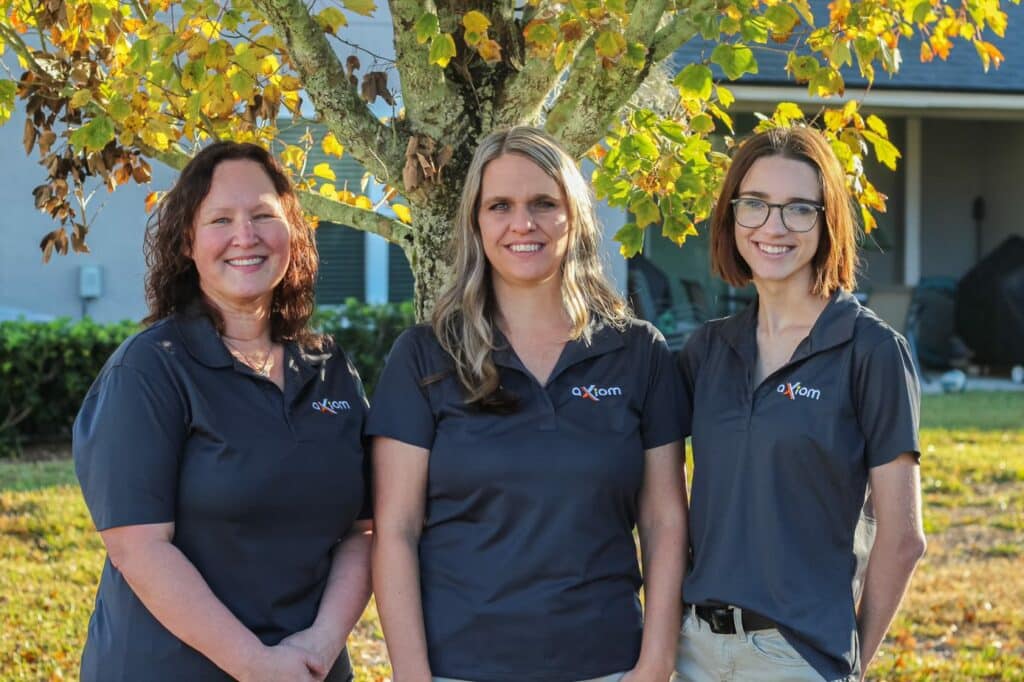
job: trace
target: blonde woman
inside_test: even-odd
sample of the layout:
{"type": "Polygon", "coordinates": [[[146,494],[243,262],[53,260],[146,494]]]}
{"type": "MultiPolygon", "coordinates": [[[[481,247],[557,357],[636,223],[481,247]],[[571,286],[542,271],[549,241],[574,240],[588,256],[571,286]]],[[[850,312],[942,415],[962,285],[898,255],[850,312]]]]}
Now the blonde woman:
{"type": "Polygon", "coordinates": [[[470,165],[456,222],[454,281],[438,301],[432,324],[411,328],[396,342],[378,387],[367,431],[374,437],[376,528],[374,580],[382,622],[397,682],[464,680],[472,682],[618,680],[667,680],[672,674],[686,528],[677,378],[669,351],[656,329],[633,318],[602,272],[599,261],[599,233],[588,188],[573,160],[546,133],[522,127],[491,134],[482,141],[470,165]],[[632,533],[638,527],[644,566],[642,579],[632,533]],[[647,611],[642,613],[638,592],[644,585],[647,611]]]}

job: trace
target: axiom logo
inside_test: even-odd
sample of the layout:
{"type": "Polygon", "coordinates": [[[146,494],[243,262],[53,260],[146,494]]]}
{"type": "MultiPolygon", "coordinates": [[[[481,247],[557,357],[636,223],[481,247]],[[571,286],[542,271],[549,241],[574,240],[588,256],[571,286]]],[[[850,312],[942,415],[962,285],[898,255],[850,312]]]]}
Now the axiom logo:
{"type": "Polygon", "coordinates": [[[619,386],[609,387],[598,387],[594,385],[588,386],[579,386],[571,388],[571,392],[573,396],[590,400],[598,403],[602,397],[622,396],[622,390],[619,386]]]}
{"type": "Polygon", "coordinates": [[[782,383],[778,385],[777,392],[783,394],[791,400],[795,400],[798,396],[815,400],[819,400],[821,396],[820,390],[803,386],[799,381],[795,383],[782,383]]]}
{"type": "Polygon", "coordinates": [[[338,410],[343,411],[352,409],[349,402],[344,400],[335,400],[322,399],[322,400],[313,402],[311,407],[315,410],[327,414],[338,414],[338,410]]]}

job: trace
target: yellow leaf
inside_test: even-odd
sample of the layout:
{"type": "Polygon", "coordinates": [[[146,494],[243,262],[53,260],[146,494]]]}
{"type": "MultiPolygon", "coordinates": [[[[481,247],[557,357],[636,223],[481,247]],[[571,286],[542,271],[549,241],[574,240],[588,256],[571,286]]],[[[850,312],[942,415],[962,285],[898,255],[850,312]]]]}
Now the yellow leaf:
{"type": "Polygon", "coordinates": [[[343,6],[350,11],[365,16],[371,16],[376,9],[375,2],[372,0],[342,0],[343,6]]]}
{"type": "Polygon", "coordinates": [[[391,207],[398,218],[404,223],[411,224],[412,220],[411,213],[409,207],[401,204],[392,204],[391,207]]]}
{"type": "Polygon", "coordinates": [[[368,197],[364,196],[359,196],[355,198],[354,205],[359,208],[367,210],[371,210],[373,205],[371,201],[368,197]]]}
{"type": "Polygon", "coordinates": [[[883,120],[874,114],[872,114],[867,117],[866,122],[869,128],[880,135],[887,138],[888,134],[887,127],[883,120]]]}
{"type": "Polygon", "coordinates": [[[302,88],[302,85],[300,80],[294,76],[287,75],[282,77],[281,77],[279,85],[283,91],[296,91],[302,88]]]}
{"type": "Polygon", "coordinates": [[[464,15],[462,19],[462,24],[466,31],[477,33],[485,33],[491,24],[491,23],[485,15],[478,11],[472,10],[464,15]]]}
{"type": "Polygon", "coordinates": [[[332,181],[336,180],[336,175],[328,163],[324,162],[316,165],[313,170],[314,175],[321,178],[332,181]]]}
{"type": "Polygon", "coordinates": [[[287,145],[281,155],[282,160],[285,165],[298,169],[305,163],[306,152],[302,148],[294,145],[287,145]]]}
{"type": "Polygon", "coordinates": [[[330,199],[337,199],[337,193],[336,189],[334,185],[329,183],[325,183],[320,186],[318,191],[320,195],[330,199]]]}
{"type": "Polygon", "coordinates": [[[280,68],[280,63],[275,55],[271,54],[264,57],[260,62],[260,70],[263,75],[269,76],[275,74],[280,68]]]}
{"type": "Polygon", "coordinates": [[[92,92],[86,88],[82,90],[79,90],[71,97],[70,104],[72,108],[80,108],[92,101],[92,92]]]}
{"type": "Polygon", "coordinates": [[[344,148],[334,135],[333,133],[329,133],[322,139],[322,148],[325,154],[339,158],[343,156],[344,148]]]}

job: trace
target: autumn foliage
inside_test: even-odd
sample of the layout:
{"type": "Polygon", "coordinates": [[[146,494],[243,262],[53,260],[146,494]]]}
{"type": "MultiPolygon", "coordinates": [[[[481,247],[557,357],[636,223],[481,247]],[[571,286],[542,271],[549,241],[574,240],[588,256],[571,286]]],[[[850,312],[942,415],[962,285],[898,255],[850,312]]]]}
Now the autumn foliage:
{"type": "MultiPolygon", "coordinates": [[[[0,51],[10,78],[0,80],[0,122],[17,106],[26,111],[25,150],[42,165],[35,203],[58,223],[41,241],[44,253],[86,250],[86,205],[93,189],[149,180],[149,158],[180,167],[196,147],[215,137],[251,141],[273,148],[300,186],[307,212],[381,235],[403,246],[413,263],[420,298],[434,279],[427,269],[440,260],[461,179],[476,140],[496,127],[525,123],[544,126],[580,158],[589,155],[596,165],[592,180],[598,196],[636,217],[616,234],[625,255],[638,251],[646,228],[658,224],[666,237],[680,244],[708,217],[733,137],[731,82],[759,71],[758,55],[769,49],[787,51],[786,76],[824,100],[845,93],[846,76],[854,72],[871,83],[879,73],[897,72],[908,44],[921,60],[945,59],[956,42],[973,44],[982,68],[998,67],[1004,58],[990,38],[1004,36],[1008,20],[998,0],[834,0],[826,6],[806,0],[542,0],[458,3],[390,0],[395,59],[383,59],[348,26],[350,19],[379,11],[372,0],[7,0],[0,2],[0,51]],[[649,75],[682,47],[694,40],[711,41],[712,50],[672,71],[676,97],[671,106],[651,107],[632,96],[649,75]],[[316,144],[329,155],[351,154],[382,187],[372,202],[362,187],[337,187],[329,165],[307,166],[308,151],[316,144]],[[319,118],[326,133],[305,135],[297,145],[279,141],[280,128],[303,116],[319,118]]],[[[900,156],[880,118],[862,114],[859,101],[848,101],[811,113],[784,102],[762,119],[760,127],[806,121],[823,129],[846,168],[867,231],[886,202],[862,171],[870,153],[892,168],[900,156]]]]}

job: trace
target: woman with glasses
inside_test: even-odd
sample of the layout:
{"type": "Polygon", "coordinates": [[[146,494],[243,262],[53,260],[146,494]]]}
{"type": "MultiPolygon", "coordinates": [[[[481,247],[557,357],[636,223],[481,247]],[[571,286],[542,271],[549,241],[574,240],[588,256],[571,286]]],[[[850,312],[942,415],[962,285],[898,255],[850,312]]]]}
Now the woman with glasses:
{"type": "Polygon", "coordinates": [[[812,128],[787,126],[756,134],[739,148],[725,179],[711,227],[712,270],[732,286],[754,285],[758,296],[745,311],[707,324],[691,337],[679,358],[690,405],[683,422],[692,439],[694,466],[689,532],[691,559],[682,594],[687,603],[675,667],[683,680],[858,680],[877,650],[926,544],[921,526],[918,439],[919,387],[906,341],[852,296],[857,263],[855,214],[842,169],[827,141],[812,128]],[[878,528],[858,604],[853,584],[857,563],[853,539],[869,483],[878,528]]]}

